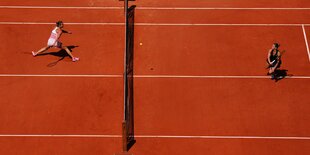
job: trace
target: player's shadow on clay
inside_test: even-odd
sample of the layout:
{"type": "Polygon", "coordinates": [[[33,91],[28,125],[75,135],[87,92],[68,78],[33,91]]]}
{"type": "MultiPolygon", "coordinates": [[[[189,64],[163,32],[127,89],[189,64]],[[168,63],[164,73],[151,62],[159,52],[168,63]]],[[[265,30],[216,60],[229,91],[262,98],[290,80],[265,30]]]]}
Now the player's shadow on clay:
{"type": "MultiPolygon", "coordinates": [[[[69,57],[69,56],[65,50],[63,49],[60,50],[56,52],[50,52],[39,54],[36,56],[41,56],[50,55],[55,56],[61,58],[57,60],[48,64],[47,67],[52,67],[56,65],[57,65],[57,63],[63,60],[67,57],[69,57]]],[[[78,47],[80,46],[71,45],[70,46],[66,46],[70,51],[72,53],[74,48],[78,47]]]]}
{"type": "Polygon", "coordinates": [[[288,70],[284,69],[278,69],[280,70],[276,70],[275,73],[275,82],[279,82],[278,81],[283,79],[287,77],[291,77],[294,75],[292,74],[288,74],[288,70]]]}
{"type": "MultiPolygon", "coordinates": [[[[63,49],[60,50],[56,52],[47,52],[39,54],[36,56],[41,56],[50,55],[63,58],[64,57],[68,57],[66,56],[70,57],[69,56],[65,50],[63,49]]],[[[65,46],[71,51],[69,52],[74,52],[71,50],[75,48],[79,46],[70,45],[72,46],[65,46]]]]}

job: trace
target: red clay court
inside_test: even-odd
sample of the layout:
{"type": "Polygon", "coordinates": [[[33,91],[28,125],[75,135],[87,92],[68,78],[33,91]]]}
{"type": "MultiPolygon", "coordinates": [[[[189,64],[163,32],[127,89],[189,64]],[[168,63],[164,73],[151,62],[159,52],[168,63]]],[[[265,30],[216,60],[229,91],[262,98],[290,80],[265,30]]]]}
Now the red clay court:
{"type": "MultiPolygon", "coordinates": [[[[134,56],[134,118],[136,143],[128,152],[135,155],[301,155],[310,154],[310,54],[308,42],[310,42],[310,2],[306,0],[280,0],[276,1],[262,0],[247,1],[243,0],[137,0],[129,5],[135,5],[134,56]],[[275,41],[281,43],[280,50],[286,50],[281,68],[287,70],[287,77],[276,82],[270,79],[265,68],[267,53],[275,41]]],[[[0,155],[111,155],[122,151],[122,132],[124,89],[123,79],[124,65],[124,13],[123,2],[116,0],[43,0],[0,0],[0,7],[0,124],[0,155]],[[61,39],[64,45],[79,46],[72,49],[74,55],[81,58],[80,62],[72,62],[70,57],[62,55],[58,49],[49,49],[52,53],[32,58],[31,51],[45,46],[51,31],[58,20],[64,20],[65,28],[74,34],[64,34],[61,39]]]]}

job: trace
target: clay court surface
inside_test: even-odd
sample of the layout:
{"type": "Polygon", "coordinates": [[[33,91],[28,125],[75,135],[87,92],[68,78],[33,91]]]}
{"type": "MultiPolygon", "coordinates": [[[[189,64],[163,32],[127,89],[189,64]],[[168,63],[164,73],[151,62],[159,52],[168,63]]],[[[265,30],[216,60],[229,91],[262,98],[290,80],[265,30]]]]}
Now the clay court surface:
{"type": "MultiPolygon", "coordinates": [[[[310,154],[310,55],[308,43],[310,39],[310,2],[306,0],[282,0],[278,1],[260,0],[251,1],[241,0],[177,0],[138,1],[129,3],[137,6],[135,10],[134,75],[134,110],[136,144],[128,151],[136,155],[276,155],[301,155],[310,154]],[[280,50],[286,50],[281,68],[287,70],[288,76],[276,82],[270,79],[265,68],[267,53],[275,41],[281,43],[280,50]]],[[[31,0],[1,0],[0,5],[0,123],[0,155],[111,155],[122,151],[123,90],[124,54],[124,17],[123,2],[115,0],[72,0],[47,0],[43,1],[31,0]],[[65,28],[74,34],[63,34],[61,40],[64,45],[72,46],[72,53],[81,60],[73,63],[68,55],[58,49],[50,49],[48,53],[35,57],[31,56],[31,51],[40,49],[45,46],[54,24],[57,20],[64,20],[65,28]]]]}

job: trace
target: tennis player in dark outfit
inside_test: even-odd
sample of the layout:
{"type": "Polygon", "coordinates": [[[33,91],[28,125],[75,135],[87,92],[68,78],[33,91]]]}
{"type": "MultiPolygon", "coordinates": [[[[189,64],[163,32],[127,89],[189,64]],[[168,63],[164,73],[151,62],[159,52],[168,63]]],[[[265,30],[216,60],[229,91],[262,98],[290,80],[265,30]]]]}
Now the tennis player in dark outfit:
{"type": "Polygon", "coordinates": [[[273,48],[269,50],[267,60],[269,70],[270,71],[266,74],[271,75],[271,79],[275,79],[276,78],[275,76],[275,72],[279,67],[280,69],[281,62],[282,64],[281,58],[281,54],[278,49],[279,48],[279,44],[278,43],[274,43],[272,47],[273,48]]]}

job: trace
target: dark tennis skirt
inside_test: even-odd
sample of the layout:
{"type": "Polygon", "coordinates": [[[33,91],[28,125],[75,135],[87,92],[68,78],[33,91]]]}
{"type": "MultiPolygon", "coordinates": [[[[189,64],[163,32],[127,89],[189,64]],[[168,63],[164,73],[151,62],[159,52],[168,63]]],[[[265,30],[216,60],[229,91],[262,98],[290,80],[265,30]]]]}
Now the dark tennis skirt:
{"type": "MultiPolygon", "coordinates": [[[[275,67],[276,63],[277,65],[278,60],[275,60],[271,65],[270,63],[269,69],[271,67],[275,67]]],[[[280,67],[282,63],[282,61],[280,60],[278,65],[277,68],[281,68],[280,67]]],[[[268,64],[268,59],[266,59],[266,60],[268,64]]]]}

